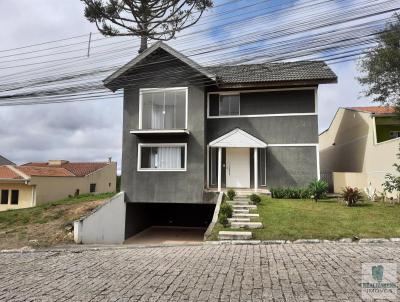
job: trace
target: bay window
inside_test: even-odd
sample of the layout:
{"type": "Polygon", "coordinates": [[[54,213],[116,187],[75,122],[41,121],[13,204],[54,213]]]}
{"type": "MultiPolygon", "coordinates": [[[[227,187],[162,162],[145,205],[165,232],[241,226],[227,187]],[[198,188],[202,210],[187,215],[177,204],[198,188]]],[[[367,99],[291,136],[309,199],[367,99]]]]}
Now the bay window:
{"type": "Polygon", "coordinates": [[[186,169],[187,147],[186,143],[178,144],[172,143],[167,144],[138,144],[138,171],[185,171],[186,169]]]}
{"type": "Polygon", "coordinates": [[[177,88],[155,89],[140,89],[140,104],[139,129],[158,129],[162,130],[167,129],[187,129],[187,103],[188,93],[187,88],[177,88]]]}

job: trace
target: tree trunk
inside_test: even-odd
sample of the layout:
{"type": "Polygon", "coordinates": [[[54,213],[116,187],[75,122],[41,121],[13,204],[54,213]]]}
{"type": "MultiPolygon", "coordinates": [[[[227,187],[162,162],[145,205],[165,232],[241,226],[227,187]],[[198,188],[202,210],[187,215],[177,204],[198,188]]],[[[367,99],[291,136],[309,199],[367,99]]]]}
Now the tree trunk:
{"type": "Polygon", "coordinates": [[[148,47],[147,43],[148,39],[146,36],[141,36],[141,43],[138,53],[139,51],[139,55],[141,53],[148,48],[147,45],[148,47]]]}

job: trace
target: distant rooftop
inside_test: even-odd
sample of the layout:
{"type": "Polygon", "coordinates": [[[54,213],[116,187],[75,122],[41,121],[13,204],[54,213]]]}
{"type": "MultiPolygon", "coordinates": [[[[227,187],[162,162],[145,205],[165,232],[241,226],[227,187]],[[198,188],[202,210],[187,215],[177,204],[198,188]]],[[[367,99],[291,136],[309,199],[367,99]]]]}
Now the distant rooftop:
{"type": "Polygon", "coordinates": [[[6,158],[0,155],[0,165],[15,165],[15,164],[6,158]]]}
{"type": "Polygon", "coordinates": [[[345,109],[348,109],[358,111],[371,113],[374,114],[393,114],[396,112],[396,108],[392,106],[366,106],[364,107],[349,107],[345,109]]]}

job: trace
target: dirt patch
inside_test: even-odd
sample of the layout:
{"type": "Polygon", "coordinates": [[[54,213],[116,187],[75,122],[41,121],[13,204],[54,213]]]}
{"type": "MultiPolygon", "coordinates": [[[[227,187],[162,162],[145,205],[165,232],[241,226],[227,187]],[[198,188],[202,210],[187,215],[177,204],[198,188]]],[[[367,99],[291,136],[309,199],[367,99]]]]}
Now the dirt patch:
{"type": "Polygon", "coordinates": [[[20,248],[26,246],[30,246],[34,248],[43,247],[73,243],[73,230],[70,226],[73,221],[89,213],[97,207],[103,204],[106,200],[98,200],[94,201],[91,201],[73,204],[61,205],[52,206],[40,213],[41,216],[38,222],[6,227],[0,229],[0,250],[5,249],[11,249],[20,248]]]}

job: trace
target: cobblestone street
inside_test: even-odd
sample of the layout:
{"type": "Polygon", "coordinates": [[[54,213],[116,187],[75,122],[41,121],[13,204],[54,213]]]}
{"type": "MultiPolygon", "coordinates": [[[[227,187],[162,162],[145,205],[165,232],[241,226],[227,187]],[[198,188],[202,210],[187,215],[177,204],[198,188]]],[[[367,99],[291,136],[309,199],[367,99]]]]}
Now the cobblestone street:
{"type": "Polygon", "coordinates": [[[370,244],[325,244],[246,245],[209,245],[170,247],[142,248],[127,247],[91,249],[73,249],[66,251],[11,253],[0,254],[0,301],[187,301],[330,301],[361,301],[361,262],[400,262],[400,243],[370,244]]]}

